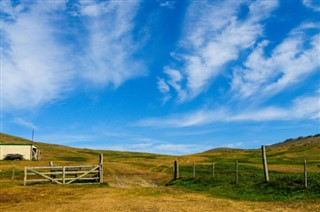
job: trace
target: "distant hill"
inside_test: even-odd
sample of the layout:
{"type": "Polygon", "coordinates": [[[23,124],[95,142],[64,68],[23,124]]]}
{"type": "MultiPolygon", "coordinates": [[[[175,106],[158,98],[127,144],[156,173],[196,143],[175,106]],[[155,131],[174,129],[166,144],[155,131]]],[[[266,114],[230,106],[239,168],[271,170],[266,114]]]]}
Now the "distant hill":
{"type": "Polygon", "coordinates": [[[291,138],[286,140],[282,142],[277,143],[269,146],[272,147],[289,147],[300,146],[304,146],[313,144],[320,143],[320,134],[315,134],[317,135],[312,135],[304,137],[303,136],[296,138],[291,138]]]}
{"type": "MultiPolygon", "coordinates": [[[[155,171],[164,169],[168,175],[166,175],[169,179],[172,173],[170,173],[171,167],[168,169],[167,165],[172,163],[173,160],[179,160],[179,164],[188,164],[193,162],[198,163],[221,163],[232,163],[236,160],[243,164],[261,164],[261,148],[253,149],[217,148],[201,153],[189,155],[177,156],[161,155],[149,153],[111,151],[109,150],[96,150],[70,147],[66,146],[31,141],[23,138],[0,133],[0,142],[9,144],[30,143],[34,144],[42,153],[39,161],[23,162],[15,166],[22,170],[25,164],[24,163],[36,164],[39,166],[48,165],[48,161],[52,161],[56,164],[62,165],[87,164],[96,164],[99,158],[99,154],[104,154],[104,160],[110,164],[105,169],[116,175],[125,170],[117,168],[119,164],[126,167],[125,172],[131,173],[133,167],[140,173],[149,172],[154,169],[155,171]],[[157,169],[151,168],[154,166],[158,167],[157,169]]],[[[280,170],[281,166],[277,166],[277,164],[290,164],[293,171],[300,170],[303,160],[306,159],[310,165],[308,166],[308,170],[319,171],[320,165],[320,135],[309,136],[286,140],[266,147],[268,160],[270,170],[280,170]]],[[[164,179],[162,175],[159,175],[159,179],[164,179]]],[[[290,167],[286,165],[288,170],[290,167]]]]}
{"type": "MultiPolygon", "coordinates": [[[[294,172],[295,170],[292,166],[296,166],[296,171],[297,170],[301,170],[301,165],[305,159],[309,164],[309,169],[312,169],[314,171],[319,171],[320,165],[320,135],[317,135],[288,139],[282,142],[276,143],[272,145],[266,146],[266,151],[268,163],[273,170],[278,170],[280,164],[287,164],[283,167],[289,168],[290,166],[294,172]]],[[[219,163],[220,162],[229,162],[231,163],[237,160],[241,163],[254,164],[261,164],[261,148],[253,149],[247,149],[219,148],[215,148],[199,154],[197,155],[208,158],[204,161],[219,163]]]]}
{"type": "MultiPolygon", "coordinates": [[[[268,148],[272,148],[294,147],[303,146],[314,145],[319,146],[320,144],[320,134],[315,134],[317,135],[312,135],[304,137],[303,136],[296,138],[291,138],[281,142],[273,144],[268,146],[268,148]]],[[[218,148],[214,148],[203,152],[203,153],[218,152],[231,152],[244,150],[245,149],[232,148],[224,147],[220,147],[218,148]]]]}
{"type": "MultiPolygon", "coordinates": [[[[74,162],[78,161],[82,162],[86,161],[88,162],[97,160],[99,154],[102,153],[109,157],[109,160],[127,160],[128,158],[163,157],[159,155],[148,153],[108,151],[109,150],[94,150],[69,147],[60,145],[37,142],[33,142],[27,139],[0,133],[0,143],[15,144],[33,144],[39,148],[42,153],[41,160],[66,161],[74,162]]],[[[298,159],[303,158],[318,160],[320,159],[320,133],[315,135],[288,139],[282,142],[267,146],[268,154],[269,156],[276,155],[279,157],[294,159],[294,158],[298,159]]],[[[260,155],[260,149],[247,150],[234,148],[221,147],[208,150],[199,154],[220,154],[221,159],[233,158],[237,158],[239,159],[248,157],[253,154],[260,155]]]]}
{"type": "Polygon", "coordinates": [[[243,149],[234,148],[224,147],[220,147],[218,148],[214,148],[206,151],[203,153],[216,152],[232,152],[241,150],[243,149]]]}

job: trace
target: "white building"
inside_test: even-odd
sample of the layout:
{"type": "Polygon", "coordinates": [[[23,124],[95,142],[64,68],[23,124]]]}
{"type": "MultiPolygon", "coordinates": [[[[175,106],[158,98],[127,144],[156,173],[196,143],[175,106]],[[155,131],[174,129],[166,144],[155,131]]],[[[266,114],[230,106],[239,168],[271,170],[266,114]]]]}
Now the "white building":
{"type": "Polygon", "coordinates": [[[0,144],[0,160],[4,160],[8,155],[22,155],[24,160],[38,160],[39,154],[40,153],[34,145],[30,144],[0,144]]]}

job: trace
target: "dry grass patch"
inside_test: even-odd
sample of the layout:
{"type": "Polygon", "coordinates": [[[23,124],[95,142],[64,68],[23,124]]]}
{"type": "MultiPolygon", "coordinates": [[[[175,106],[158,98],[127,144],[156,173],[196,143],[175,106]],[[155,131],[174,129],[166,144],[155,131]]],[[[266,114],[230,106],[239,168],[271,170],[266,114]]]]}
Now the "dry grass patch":
{"type": "Polygon", "coordinates": [[[238,201],[219,198],[213,198],[202,194],[194,193],[186,193],[178,189],[174,189],[169,187],[145,188],[141,187],[127,188],[112,188],[104,186],[29,186],[25,187],[19,186],[13,186],[0,191],[1,202],[0,209],[4,211],[171,211],[264,211],[320,211],[320,202],[315,200],[306,202],[290,202],[286,203],[280,202],[258,202],[238,201]]]}

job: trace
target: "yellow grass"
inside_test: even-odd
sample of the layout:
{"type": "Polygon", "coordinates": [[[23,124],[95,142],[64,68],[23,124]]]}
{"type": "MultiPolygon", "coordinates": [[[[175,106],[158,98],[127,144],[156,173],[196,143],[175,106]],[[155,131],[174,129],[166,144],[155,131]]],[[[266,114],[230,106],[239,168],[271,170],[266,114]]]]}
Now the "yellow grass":
{"type": "Polygon", "coordinates": [[[50,185],[40,186],[29,186],[25,187],[15,185],[3,187],[0,192],[0,210],[3,211],[320,211],[320,200],[288,203],[280,202],[259,202],[239,201],[217,198],[213,198],[202,194],[192,193],[188,193],[168,187],[141,187],[119,188],[100,186],[81,186],[77,185],[67,186],[50,185]]]}

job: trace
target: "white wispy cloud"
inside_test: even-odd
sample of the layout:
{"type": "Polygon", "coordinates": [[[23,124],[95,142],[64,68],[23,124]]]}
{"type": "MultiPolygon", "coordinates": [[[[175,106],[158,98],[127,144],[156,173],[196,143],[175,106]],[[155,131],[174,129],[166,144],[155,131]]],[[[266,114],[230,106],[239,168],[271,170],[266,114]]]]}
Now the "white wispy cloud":
{"type": "Polygon", "coordinates": [[[312,74],[320,68],[320,62],[319,58],[320,52],[319,46],[320,36],[320,32],[310,36],[306,32],[311,29],[317,29],[319,32],[320,25],[313,23],[305,23],[300,26],[292,30],[288,37],[281,43],[275,47],[270,56],[266,58],[264,50],[268,44],[267,40],[260,42],[258,46],[252,52],[244,63],[244,67],[240,68],[235,68],[234,74],[231,85],[233,90],[239,98],[246,98],[250,97],[254,98],[263,97],[265,100],[268,96],[270,97],[284,90],[285,88],[303,81],[307,77],[312,74]]]}
{"type": "Polygon", "coordinates": [[[171,9],[174,9],[175,7],[176,1],[162,1],[164,2],[160,2],[159,6],[164,7],[171,9]]]}
{"type": "Polygon", "coordinates": [[[132,135],[124,138],[126,142],[114,140],[110,143],[109,139],[105,139],[102,141],[98,139],[100,144],[79,144],[76,146],[83,148],[109,150],[123,151],[140,152],[156,153],[160,154],[177,155],[191,154],[192,153],[201,152],[212,148],[212,146],[205,144],[195,143],[191,144],[186,142],[179,143],[155,138],[136,135],[132,135]]]}
{"type": "MultiPolygon", "coordinates": [[[[241,51],[251,47],[255,44],[257,39],[263,35],[263,26],[260,22],[269,17],[271,13],[278,5],[278,1],[257,1],[250,3],[246,1],[216,1],[212,2],[200,1],[193,1],[189,7],[185,23],[185,31],[183,36],[179,42],[179,47],[187,53],[174,53],[175,57],[184,62],[184,66],[178,70],[183,79],[173,85],[169,83],[178,93],[178,97],[179,101],[186,101],[194,98],[207,89],[212,83],[215,77],[222,72],[225,66],[230,62],[237,59],[241,51]],[[244,20],[237,17],[241,5],[247,5],[249,10],[247,17],[244,20]]],[[[172,80],[169,75],[168,81],[172,80]]]]}
{"type": "Polygon", "coordinates": [[[212,147],[208,145],[194,144],[179,144],[166,142],[158,143],[147,143],[143,142],[145,143],[118,144],[106,145],[94,145],[96,146],[89,145],[80,146],[83,148],[97,149],[108,150],[122,151],[141,152],[156,153],[160,154],[175,155],[182,155],[202,152],[212,148],[212,147]]]}
{"type": "Polygon", "coordinates": [[[2,39],[1,46],[2,76],[1,80],[3,109],[6,111],[24,109],[32,109],[65,98],[81,84],[96,85],[103,87],[110,85],[116,88],[128,80],[146,74],[146,69],[142,61],[136,60],[134,55],[141,46],[138,42],[133,40],[132,33],[134,26],[134,18],[139,8],[139,2],[135,1],[125,3],[114,1],[103,2],[87,1],[81,1],[71,6],[65,1],[22,1],[14,5],[9,1],[1,1],[1,9],[3,13],[1,20],[1,31],[2,39]],[[75,20],[70,24],[64,24],[71,19],[75,20]]]}
{"type": "Polygon", "coordinates": [[[295,117],[303,119],[303,118],[308,117],[314,119],[320,119],[320,95],[318,94],[315,96],[306,96],[300,97],[294,100],[293,105],[292,111],[290,111],[295,117]]]}
{"type": "Polygon", "coordinates": [[[224,145],[224,147],[233,148],[241,148],[243,146],[243,142],[235,142],[237,143],[232,143],[224,145]]]}
{"type": "Polygon", "coordinates": [[[320,2],[317,0],[303,0],[303,4],[307,7],[313,9],[315,11],[320,12],[320,2]]]}
{"type": "Polygon", "coordinates": [[[170,87],[168,85],[164,80],[165,79],[159,78],[158,79],[158,89],[159,89],[161,93],[165,94],[169,92],[170,91],[170,87]]]}
{"type": "Polygon", "coordinates": [[[146,70],[142,62],[135,59],[133,59],[133,54],[138,50],[139,46],[137,42],[133,42],[132,31],[134,28],[134,22],[133,20],[139,8],[139,5],[137,1],[128,2],[126,3],[114,1],[97,3],[85,1],[79,7],[79,16],[83,18],[85,26],[89,33],[87,45],[82,46],[85,50],[85,55],[79,55],[79,61],[82,65],[82,76],[86,79],[98,84],[107,85],[111,84],[115,87],[117,87],[127,80],[146,74],[146,70]]]}
{"type": "Polygon", "coordinates": [[[7,16],[7,21],[1,20],[2,41],[1,46],[2,58],[1,77],[3,107],[2,109],[6,110],[32,108],[60,98],[62,92],[68,89],[69,85],[69,81],[73,74],[70,68],[70,64],[64,47],[54,39],[54,34],[57,32],[51,22],[53,18],[48,11],[53,11],[60,8],[62,4],[56,3],[50,4],[38,3],[34,2],[32,5],[23,4],[13,7],[10,2],[1,1],[3,11],[7,16]]]}
{"type": "Polygon", "coordinates": [[[182,89],[180,84],[183,78],[183,77],[179,71],[174,69],[172,69],[169,67],[165,67],[164,70],[165,75],[166,73],[167,79],[166,81],[164,78],[158,78],[158,88],[161,94],[163,94],[163,103],[165,103],[172,97],[170,93],[170,87],[172,87],[176,92],[179,96],[180,99],[185,99],[185,96],[186,94],[182,89]]]}
{"type": "Polygon", "coordinates": [[[170,87],[169,86],[163,78],[158,78],[157,85],[158,88],[161,94],[163,94],[162,101],[162,105],[164,105],[170,98],[171,100],[171,96],[169,92],[170,91],[170,87]]]}
{"type": "Polygon", "coordinates": [[[14,119],[13,122],[21,126],[26,127],[30,129],[37,129],[37,126],[33,123],[22,118],[17,117],[17,118],[14,119]]]}
{"type": "Polygon", "coordinates": [[[152,127],[169,128],[173,127],[174,128],[179,128],[195,126],[200,125],[208,124],[212,122],[216,122],[220,120],[225,119],[226,115],[224,110],[210,111],[207,109],[201,109],[199,110],[181,114],[176,114],[163,118],[150,118],[141,120],[136,123],[137,126],[148,127],[152,127]]]}
{"type": "Polygon", "coordinates": [[[294,99],[289,107],[281,107],[271,106],[259,108],[244,109],[236,111],[228,107],[217,109],[209,109],[207,108],[180,114],[176,114],[162,118],[149,118],[141,120],[135,123],[136,126],[145,127],[168,128],[180,128],[207,125],[211,123],[216,123],[248,121],[254,121],[258,122],[263,121],[294,120],[320,119],[320,99],[319,95],[314,95],[312,96],[304,96],[294,99]]]}
{"type": "Polygon", "coordinates": [[[98,138],[99,140],[99,136],[90,134],[80,133],[76,133],[68,132],[70,133],[61,132],[57,131],[59,132],[51,133],[46,133],[48,134],[40,133],[36,133],[35,140],[39,141],[53,144],[68,145],[72,145],[77,146],[82,143],[88,143],[96,141],[98,138]]]}

